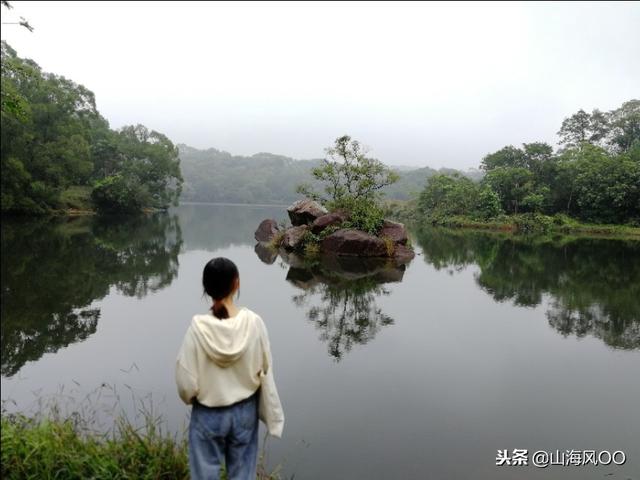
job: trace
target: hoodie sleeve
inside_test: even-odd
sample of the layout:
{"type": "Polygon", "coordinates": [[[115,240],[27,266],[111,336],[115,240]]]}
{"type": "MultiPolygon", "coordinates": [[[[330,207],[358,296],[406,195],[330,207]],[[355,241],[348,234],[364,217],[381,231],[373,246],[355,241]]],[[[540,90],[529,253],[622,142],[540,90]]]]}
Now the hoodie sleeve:
{"type": "Polygon", "coordinates": [[[193,337],[190,327],[186,334],[178,354],[176,362],[175,378],[179,396],[185,404],[192,404],[193,398],[197,396],[199,392],[196,363],[196,354],[193,341],[193,337]]]}
{"type": "Polygon", "coordinates": [[[281,403],[275,382],[273,371],[273,365],[268,335],[265,324],[259,316],[259,320],[263,358],[263,367],[260,373],[261,383],[260,393],[259,412],[260,419],[264,422],[270,435],[281,438],[284,425],[284,415],[281,403]]]}

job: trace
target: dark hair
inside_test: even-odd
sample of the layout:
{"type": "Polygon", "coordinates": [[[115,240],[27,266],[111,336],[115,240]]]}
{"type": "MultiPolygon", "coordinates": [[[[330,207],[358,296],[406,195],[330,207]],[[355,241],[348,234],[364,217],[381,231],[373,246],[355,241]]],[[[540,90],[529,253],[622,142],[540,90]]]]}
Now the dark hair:
{"type": "Polygon", "coordinates": [[[217,302],[228,296],[236,285],[236,282],[239,277],[239,273],[235,264],[229,259],[222,257],[218,257],[209,261],[204,267],[202,280],[204,292],[215,301],[211,309],[216,318],[225,319],[229,317],[227,309],[222,303],[217,302]]]}

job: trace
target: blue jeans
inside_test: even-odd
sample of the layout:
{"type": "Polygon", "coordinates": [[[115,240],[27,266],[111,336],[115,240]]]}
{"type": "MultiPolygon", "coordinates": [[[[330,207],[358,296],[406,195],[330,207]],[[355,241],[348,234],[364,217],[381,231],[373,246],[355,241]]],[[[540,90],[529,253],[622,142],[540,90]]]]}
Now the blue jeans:
{"type": "Polygon", "coordinates": [[[257,393],[230,406],[220,407],[207,407],[194,401],[189,428],[189,463],[192,480],[216,480],[220,478],[222,464],[225,463],[228,480],[255,480],[256,476],[258,445],[258,404],[259,398],[257,393]]]}

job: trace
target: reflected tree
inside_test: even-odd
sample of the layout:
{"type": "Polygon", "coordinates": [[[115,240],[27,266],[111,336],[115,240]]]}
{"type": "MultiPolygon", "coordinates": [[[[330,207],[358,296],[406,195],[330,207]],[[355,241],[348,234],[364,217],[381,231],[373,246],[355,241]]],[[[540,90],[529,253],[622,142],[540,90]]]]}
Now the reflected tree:
{"type": "MultiPolygon", "coordinates": [[[[306,317],[320,332],[320,340],[326,343],[329,355],[338,362],[356,345],[363,345],[373,340],[383,327],[394,324],[393,318],[383,312],[377,304],[378,298],[391,294],[384,284],[402,281],[406,265],[398,264],[392,259],[322,256],[307,260],[293,253],[280,250],[281,265],[288,267],[287,280],[303,292],[293,296],[293,301],[296,306],[306,309],[306,317]]],[[[263,251],[256,251],[264,263],[273,263],[270,257],[266,258],[263,251]]]]}
{"type": "Polygon", "coordinates": [[[182,244],[182,237],[177,218],[166,213],[151,216],[101,219],[88,218],[21,220],[3,220],[1,243],[2,248],[1,335],[2,358],[1,373],[5,376],[13,376],[28,361],[36,360],[43,355],[87,338],[96,331],[100,310],[95,302],[105,297],[112,287],[124,295],[140,297],[168,286],[178,274],[178,257],[182,244]]]}
{"type": "Polygon", "coordinates": [[[293,298],[294,303],[300,307],[309,305],[306,316],[320,332],[320,340],[327,343],[329,355],[337,361],[341,360],[345,353],[349,352],[355,344],[365,344],[374,339],[382,328],[393,324],[394,320],[390,316],[386,315],[376,303],[378,297],[391,294],[388,290],[369,279],[361,279],[334,285],[319,283],[293,298]],[[319,296],[319,304],[314,305],[312,297],[319,296]]]}
{"type": "Polygon", "coordinates": [[[550,325],[561,334],[582,337],[592,334],[613,348],[632,349],[640,348],[640,251],[640,242],[616,239],[527,237],[488,233],[424,228],[418,231],[418,242],[422,248],[425,261],[438,269],[446,269],[452,272],[475,264],[479,270],[475,275],[477,284],[499,302],[509,301],[518,306],[534,307],[547,302],[547,317],[550,325]]]}

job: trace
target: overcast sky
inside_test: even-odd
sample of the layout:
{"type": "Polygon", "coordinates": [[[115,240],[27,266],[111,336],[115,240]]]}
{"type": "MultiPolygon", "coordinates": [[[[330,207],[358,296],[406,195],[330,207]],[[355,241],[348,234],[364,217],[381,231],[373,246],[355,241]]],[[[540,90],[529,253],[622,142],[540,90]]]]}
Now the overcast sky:
{"type": "Polygon", "coordinates": [[[580,108],[610,110],[629,99],[640,97],[640,3],[439,4],[435,3],[281,3],[27,2],[14,1],[10,13],[3,9],[3,22],[23,15],[35,29],[33,33],[15,26],[2,26],[2,36],[24,57],[32,58],[45,70],[64,75],[96,92],[98,108],[114,128],[139,122],[168,135],[172,141],[200,148],[212,147],[243,155],[266,151],[301,158],[319,158],[338,135],[348,134],[369,146],[372,155],[389,164],[463,168],[476,167],[484,154],[507,145],[541,140],[554,143],[562,119],[580,108]]]}

